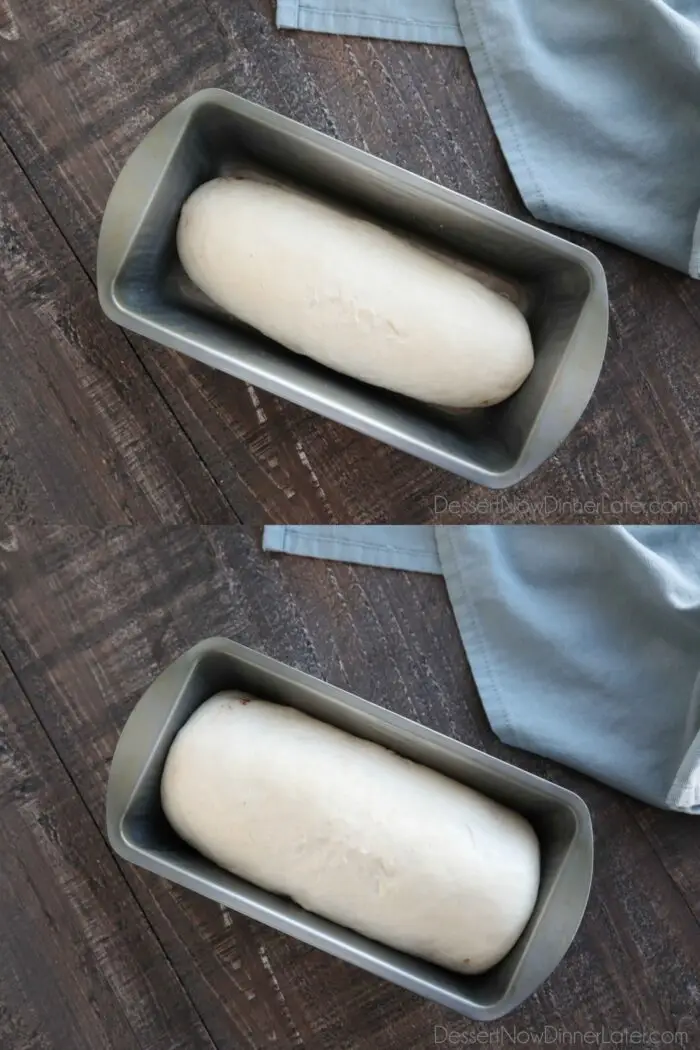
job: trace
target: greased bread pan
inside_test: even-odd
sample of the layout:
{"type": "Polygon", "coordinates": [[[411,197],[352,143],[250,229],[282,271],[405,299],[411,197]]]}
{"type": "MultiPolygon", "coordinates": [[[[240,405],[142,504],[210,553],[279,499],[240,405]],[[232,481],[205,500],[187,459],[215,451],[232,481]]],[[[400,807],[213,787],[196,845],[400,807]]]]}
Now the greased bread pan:
{"type": "Polygon", "coordinates": [[[107,796],[107,825],[110,844],[119,855],[170,880],[472,1018],[482,1021],[496,1019],[512,1011],[547,979],[567,950],[583,917],[592,878],[593,842],[590,815],[583,801],[574,793],[234,642],[216,638],[200,642],[164,671],[136,704],[119,740],[111,767],[107,796]],[[518,943],[500,964],[479,976],[462,976],[385,946],[308,911],[290,901],[255,886],[217,867],[179,839],[167,822],[160,803],[160,781],[167,752],[178,731],[200,704],[217,692],[234,687],[265,699],[287,704],[471,786],[524,814],[533,824],[540,840],[542,860],[541,887],[533,915],[518,943]]]}
{"type": "Polygon", "coordinates": [[[608,308],[605,274],[595,256],[580,247],[223,90],[208,89],[191,96],[166,115],[136,148],[120,175],[108,200],[99,238],[97,272],[100,303],[109,317],[124,327],[464,477],[493,488],[506,488],[527,476],[554,452],[578,421],[591,396],[602,366],[607,336],[608,308]],[[202,182],[244,168],[297,185],[501,275],[518,289],[533,334],[535,367],[520,391],[498,407],[452,413],[361,383],[289,351],[217,310],[185,277],[176,255],[175,234],[180,209],[191,192],[202,182]]]}

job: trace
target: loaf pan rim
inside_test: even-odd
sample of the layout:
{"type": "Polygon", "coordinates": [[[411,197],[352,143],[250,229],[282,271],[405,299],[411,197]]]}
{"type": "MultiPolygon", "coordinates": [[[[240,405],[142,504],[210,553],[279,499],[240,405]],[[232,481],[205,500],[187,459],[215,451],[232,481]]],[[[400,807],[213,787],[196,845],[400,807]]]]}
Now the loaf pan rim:
{"type": "MultiPolygon", "coordinates": [[[[492,1020],[509,1013],[533,993],[560,963],[573,941],[584,915],[590,892],[593,868],[593,835],[590,813],[583,799],[572,791],[406,717],[274,659],[259,651],[222,637],[214,637],[198,642],[162,671],[145,691],[134,706],[120,735],[112,762],[107,789],[107,831],[109,843],[119,856],[260,921],[387,979],[386,964],[375,956],[371,965],[358,961],[356,949],[346,943],[342,952],[337,950],[338,941],[342,942],[344,927],[331,923],[337,939],[333,941],[313,929],[306,937],[293,921],[274,913],[274,906],[263,916],[259,905],[253,904],[250,909],[240,906],[241,893],[232,889],[225,891],[234,898],[224,902],[214,893],[204,891],[205,881],[197,875],[183,881],[176,864],[166,862],[151,850],[132,843],[126,832],[125,823],[156,749],[156,743],[151,742],[147,759],[134,778],[132,787],[125,798],[118,782],[128,761],[122,745],[150,702],[165,689],[170,698],[157,738],[170,729],[169,721],[184,690],[202,662],[214,653],[271,670],[279,682],[282,676],[325,693],[327,700],[339,702],[418,738],[423,738],[471,761],[535,788],[542,797],[550,796],[575,817],[576,828],[565,855],[560,861],[558,875],[548,894],[552,896],[565,875],[572,872],[572,854],[582,854],[575,875],[579,905],[572,909],[561,949],[556,951],[554,964],[535,972],[535,978],[520,988],[516,996],[491,1003],[478,1003],[449,989],[444,989],[439,997],[425,990],[419,976],[413,986],[400,979],[395,982],[477,1020],[492,1020]]],[[[510,983],[514,985],[527,955],[525,951],[512,972],[510,983]]]]}
{"type": "Polygon", "coordinates": [[[105,314],[119,325],[246,382],[253,383],[300,406],[464,478],[493,489],[506,489],[523,480],[554,454],[576,426],[590,402],[604,362],[609,322],[607,288],[603,267],[592,252],[553,233],[378,157],[222,88],[209,87],[197,91],[165,114],[137,145],[123,167],[110,194],[101,224],[97,256],[98,299],[105,314]],[[440,445],[427,435],[421,436],[417,422],[404,417],[400,426],[372,405],[363,409],[360,398],[356,404],[342,405],[342,389],[348,378],[337,372],[333,378],[339,392],[331,408],[304,372],[303,364],[289,366],[296,379],[270,376],[262,363],[259,370],[243,360],[233,339],[225,353],[156,322],[150,314],[131,310],[119,301],[116,284],[154,194],[167,169],[167,164],[195,113],[204,105],[216,105],[230,112],[241,112],[261,121],[272,119],[309,141],[332,143],[334,152],[350,162],[388,174],[419,191],[491,225],[510,230],[580,266],[590,281],[590,290],[579,316],[578,336],[573,335],[558,367],[559,378],[550,384],[515,459],[499,468],[482,461],[465,444],[463,453],[440,445]],[[129,237],[119,227],[121,200],[130,176],[140,165],[154,166],[153,153],[160,149],[160,174],[145,196],[129,237]]]}

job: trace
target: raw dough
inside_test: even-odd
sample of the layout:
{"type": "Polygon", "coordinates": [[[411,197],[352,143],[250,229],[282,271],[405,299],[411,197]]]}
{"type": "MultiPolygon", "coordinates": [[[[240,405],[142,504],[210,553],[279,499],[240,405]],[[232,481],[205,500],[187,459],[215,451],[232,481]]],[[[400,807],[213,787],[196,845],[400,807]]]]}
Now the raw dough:
{"type": "Polygon", "coordinates": [[[517,941],[533,910],[539,887],[539,844],[532,827],[523,817],[473,790],[375,744],[360,739],[294,709],[229,691],[206,701],[180,731],[168,753],[160,789],[167,819],[184,840],[222,867],[262,887],[289,896],[304,907],[384,943],[463,973],[478,973],[496,964],[517,941]]]}
{"type": "Polygon", "coordinates": [[[187,275],[216,305],[285,346],[349,376],[437,405],[460,408],[490,405],[505,399],[517,390],[533,368],[533,349],[527,321],[514,304],[442,259],[371,222],[354,217],[302,193],[281,186],[244,178],[218,178],[199,187],[184,204],[177,232],[178,253],[187,275]]]}

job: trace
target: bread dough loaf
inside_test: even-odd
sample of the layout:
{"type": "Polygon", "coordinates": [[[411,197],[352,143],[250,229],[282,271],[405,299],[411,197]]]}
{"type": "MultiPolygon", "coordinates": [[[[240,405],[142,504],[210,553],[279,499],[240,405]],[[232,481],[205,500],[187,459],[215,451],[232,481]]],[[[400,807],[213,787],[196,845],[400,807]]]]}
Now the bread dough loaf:
{"type": "Polygon", "coordinates": [[[161,788],[163,811],[180,836],[218,865],[268,890],[289,896],[305,908],[394,947],[463,973],[478,973],[496,964],[517,941],[533,910],[539,887],[539,843],[531,826],[523,817],[469,788],[368,741],[353,736],[291,708],[228,691],[205,702],[179,732],[166,759],[161,788]]]}
{"type": "Polygon", "coordinates": [[[252,179],[218,178],[199,187],[184,204],[177,232],[178,253],[187,275],[217,305],[286,347],[350,376],[424,401],[453,408],[484,406],[502,401],[518,389],[533,367],[533,350],[528,326],[515,304],[432,254],[368,221],[358,219],[302,193],[252,179]]]}

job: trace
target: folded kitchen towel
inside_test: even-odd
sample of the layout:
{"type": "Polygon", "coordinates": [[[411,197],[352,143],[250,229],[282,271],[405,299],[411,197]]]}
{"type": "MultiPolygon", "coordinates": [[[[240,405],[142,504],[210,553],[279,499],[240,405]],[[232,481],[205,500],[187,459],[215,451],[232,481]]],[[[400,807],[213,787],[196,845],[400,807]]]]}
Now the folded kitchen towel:
{"type": "Polygon", "coordinates": [[[505,743],[557,760],[654,805],[700,815],[700,526],[419,526],[267,526],[262,540],[266,550],[443,575],[476,685],[492,729],[505,743]]]}
{"type": "Polygon", "coordinates": [[[700,0],[488,0],[277,0],[277,26],[466,47],[487,108],[509,166],[527,208],[536,218],[594,234],[700,279],[700,0]]]}

